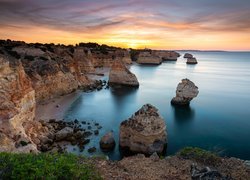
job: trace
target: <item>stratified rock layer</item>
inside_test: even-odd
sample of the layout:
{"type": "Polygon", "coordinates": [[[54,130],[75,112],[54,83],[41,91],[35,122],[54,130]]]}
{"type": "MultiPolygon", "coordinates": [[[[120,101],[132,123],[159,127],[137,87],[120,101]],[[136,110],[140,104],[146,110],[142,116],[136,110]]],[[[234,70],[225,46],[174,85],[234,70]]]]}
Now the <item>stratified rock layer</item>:
{"type": "Polygon", "coordinates": [[[122,149],[128,149],[129,151],[137,153],[152,154],[155,152],[159,153],[163,153],[165,149],[167,143],[167,139],[166,126],[164,119],[160,116],[157,109],[153,106],[149,104],[146,104],[139,110],[129,119],[122,122],[120,126],[120,137],[119,144],[122,149]]]}
{"type": "Polygon", "coordinates": [[[31,85],[31,81],[30,80],[25,73],[20,61],[10,57],[0,55],[0,118],[0,151],[21,152],[37,152],[36,147],[31,141],[30,137],[28,137],[25,131],[24,124],[33,121],[35,114],[35,93],[31,85]]]}
{"type": "Polygon", "coordinates": [[[177,105],[188,105],[192,99],[196,97],[198,94],[199,93],[198,88],[193,82],[188,79],[183,79],[182,82],[179,83],[176,90],[176,97],[174,97],[171,101],[172,104],[177,105]]]}
{"type": "Polygon", "coordinates": [[[155,64],[157,65],[162,63],[162,60],[159,56],[155,55],[156,54],[152,51],[142,51],[141,53],[140,51],[137,61],[137,63],[142,64],[155,64]]]}
{"type": "Polygon", "coordinates": [[[129,71],[122,61],[118,60],[115,60],[111,68],[109,75],[109,85],[120,85],[131,86],[138,87],[139,85],[139,83],[135,75],[129,71]]]}

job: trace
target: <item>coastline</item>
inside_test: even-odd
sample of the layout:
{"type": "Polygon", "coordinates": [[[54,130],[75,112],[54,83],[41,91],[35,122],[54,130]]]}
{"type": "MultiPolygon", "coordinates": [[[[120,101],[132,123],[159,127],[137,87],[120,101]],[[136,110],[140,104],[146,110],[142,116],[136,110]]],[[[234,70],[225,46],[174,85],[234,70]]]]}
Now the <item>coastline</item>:
{"type": "MultiPolygon", "coordinates": [[[[41,103],[37,103],[36,106],[35,120],[37,121],[41,120],[45,121],[49,121],[50,119],[63,120],[64,114],[74,101],[81,95],[82,91],[83,90],[77,89],[76,91],[57,97],[55,97],[46,101],[41,103]]],[[[108,67],[102,67],[100,68],[96,68],[94,73],[89,73],[88,72],[87,77],[93,81],[103,79],[109,80],[108,79],[110,68],[108,67]]],[[[127,67],[129,67],[135,64],[136,63],[134,63],[127,67]]]]}
{"type": "Polygon", "coordinates": [[[80,95],[80,90],[78,90],[69,94],[54,98],[43,103],[37,103],[36,107],[35,120],[39,120],[48,121],[49,119],[53,119],[62,120],[65,112],[70,106],[80,95]]]}

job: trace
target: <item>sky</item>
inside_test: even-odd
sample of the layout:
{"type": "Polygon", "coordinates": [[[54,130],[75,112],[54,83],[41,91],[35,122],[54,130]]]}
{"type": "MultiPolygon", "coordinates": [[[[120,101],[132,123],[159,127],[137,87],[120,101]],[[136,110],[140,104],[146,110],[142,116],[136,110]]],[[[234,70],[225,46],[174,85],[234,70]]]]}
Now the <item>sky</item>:
{"type": "Polygon", "coordinates": [[[245,51],[250,50],[250,0],[0,0],[0,39],[5,39],[20,40],[30,42],[75,44],[81,42],[94,42],[128,48],[174,49],[220,50],[226,50],[245,51]]]}

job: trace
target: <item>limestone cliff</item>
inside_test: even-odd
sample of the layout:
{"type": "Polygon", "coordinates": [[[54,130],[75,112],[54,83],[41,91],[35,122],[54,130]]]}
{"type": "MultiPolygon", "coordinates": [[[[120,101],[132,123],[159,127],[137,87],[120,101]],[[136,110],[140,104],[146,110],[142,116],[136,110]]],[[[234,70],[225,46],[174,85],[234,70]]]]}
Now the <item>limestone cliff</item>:
{"type": "Polygon", "coordinates": [[[141,53],[140,51],[137,61],[137,63],[142,64],[155,64],[157,65],[162,63],[162,59],[152,51],[142,51],[141,53]]]}
{"type": "Polygon", "coordinates": [[[37,151],[35,145],[31,141],[30,137],[28,137],[25,131],[24,124],[33,121],[35,114],[35,92],[32,87],[31,81],[27,76],[20,62],[13,58],[6,56],[0,55],[0,92],[1,90],[0,99],[0,151],[12,151],[17,152],[19,151],[24,152],[37,151]],[[27,143],[29,144],[24,144],[24,142],[27,143]]]}
{"type": "Polygon", "coordinates": [[[132,62],[129,52],[126,50],[120,49],[122,50],[109,50],[101,51],[97,49],[93,49],[92,51],[93,63],[94,67],[111,67],[114,61],[117,59],[121,60],[123,63],[127,64],[131,64],[132,62]]]}

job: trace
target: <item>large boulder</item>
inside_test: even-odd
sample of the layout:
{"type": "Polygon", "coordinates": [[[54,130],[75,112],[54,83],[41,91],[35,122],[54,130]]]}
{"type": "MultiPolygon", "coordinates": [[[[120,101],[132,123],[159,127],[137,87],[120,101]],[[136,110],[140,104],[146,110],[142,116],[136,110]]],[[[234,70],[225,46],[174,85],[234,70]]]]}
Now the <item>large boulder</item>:
{"type": "Polygon", "coordinates": [[[163,153],[166,147],[167,143],[167,138],[166,125],[164,120],[159,114],[157,109],[153,106],[149,104],[146,104],[139,110],[129,119],[122,122],[120,126],[120,138],[119,142],[121,149],[125,149],[128,152],[139,153],[143,153],[147,155],[153,154],[155,152],[161,154],[163,153]]]}
{"type": "Polygon", "coordinates": [[[62,129],[55,134],[56,141],[59,141],[67,139],[71,136],[73,135],[73,128],[69,127],[66,127],[62,129]]]}
{"type": "Polygon", "coordinates": [[[187,60],[186,64],[197,64],[198,63],[195,57],[191,58],[187,58],[187,60]]]}
{"type": "Polygon", "coordinates": [[[189,53],[185,53],[184,56],[184,58],[193,58],[193,55],[189,53]]]}
{"type": "Polygon", "coordinates": [[[123,62],[119,60],[115,60],[111,68],[109,75],[109,85],[120,85],[131,86],[138,87],[139,85],[139,83],[135,75],[129,71],[123,62]]]}
{"type": "Polygon", "coordinates": [[[100,144],[100,148],[104,151],[106,152],[110,151],[114,149],[116,144],[114,138],[113,133],[111,132],[109,132],[105,134],[101,139],[99,143],[100,144]]]}
{"type": "Polygon", "coordinates": [[[198,92],[198,87],[191,81],[188,79],[183,79],[182,82],[179,83],[176,90],[176,97],[174,97],[171,101],[172,104],[177,105],[188,105],[192,99],[198,95],[199,91],[198,92]]]}

